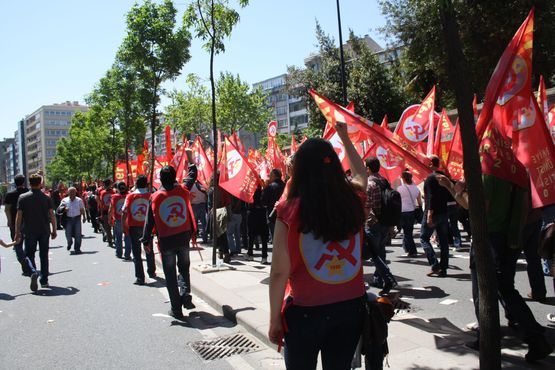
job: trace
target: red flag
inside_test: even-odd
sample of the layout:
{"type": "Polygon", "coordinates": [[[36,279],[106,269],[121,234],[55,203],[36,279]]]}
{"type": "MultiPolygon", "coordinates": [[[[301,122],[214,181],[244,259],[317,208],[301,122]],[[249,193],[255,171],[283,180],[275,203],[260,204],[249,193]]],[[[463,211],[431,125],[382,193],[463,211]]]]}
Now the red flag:
{"type": "Polygon", "coordinates": [[[391,151],[397,157],[401,157],[405,159],[405,166],[412,170],[414,178],[418,181],[423,179],[431,172],[429,166],[429,160],[418,153],[408,144],[403,141],[397,136],[388,130],[385,130],[372,122],[328,100],[328,99],[311,89],[309,92],[328,121],[333,125],[337,122],[343,122],[348,125],[354,125],[367,136],[371,138],[373,142],[391,151]]]}
{"type": "Polygon", "coordinates": [[[171,135],[171,128],[168,124],[165,127],[165,133],[166,153],[166,160],[167,162],[171,162],[173,156],[172,152],[171,135]]]}
{"type": "Polygon", "coordinates": [[[473,103],[474,121],[475,125],[477,122],[479,117],[478,113],[477,102],[477,98],[476,94],[474,94],[473,103]]]}
{"type": "Polygon", "coordinates": [[[462,140],[460,130],[460,124],[458,120],[457,120],[454,131],[453,137],[448,154],[447,163],[447,170],[450,176],[454,180],[460,180],[464,178],[463,157],[463,151],[462,140]]]}
{"type": "Polygon", "coordinates": [[[348,170],[349,166],[348,159],[346,155],[346,151],[334,127],[333,128],[330,123],[330,127],[327,132],[323,139],[327,140],[330,142],[338,156],[341,163],[344,171],[348,170]]]}
{"type": "Polygon", "coordinates": [[[192,146],[193,156],[197,169],[198,173],[197,179],[206,187],[209,188],[211,178],[213,174],[213,168],[205,151],[202,144],[200,136],[197,136],[192,146]]]}
{"type": "Polygon", "coordinates": [[[286,168],[282,153],[275,139],[277,135],[277,121],[271,121],[268,125],[268,145],[267,149],[266,156],[271,167],[271,169],[279,169],[284,175],[286,168]]]}
{"type": "Polygon", "coordinates": [[[428,137],[430,122],[436,120],[436,115],[439,120],[439,115],[434,111],[435,103],[435,85],[420,105],[413,105],[406,109],[399,120],[394,132],[404,141],[414,146],[421,144],[428,137]]]}
{"type": "Polygon", "coordinates": [[[232,143],[226,135],[224,141],[224,149],[219,169],[220,173],[219,184],[226,191],[240,199],[248,203],[252,203],[254,193],[258,185],[258,177],[254,169],[253,170],[247,160],[232,143]]]}
{"type": "Polygon", "coordinates": [[[187,174],[188,170],[188,162],[185,150],[188,146],[186,144],[182,144],[178,149],[173,159],[176,160],[172,164],[176,170],[176,178],[178,183],[182,183],[183,179],[187,174]]]}
{"type": "Polygon", "coordinates": [[[426,156],[430,156],[434,155],[434,148],[435,134],[436,126],[434,123],[433,115],[431,112],[431,118],[429,121],[429,129],[426,150],[426,156]]]}
{"type": "Polygon", "coordinates": [[[303,135],[303,137],[300,144],[302,145],[307,139],[308,139],[306,135],[303,135]]]}
{"type": "Polygon", "coordinates": [[[434,146],[434,154],[438,156],[442,161],[446,163],[448,158],[449,150],[455,129],[450,120],[444,108],[443,109],[436,134],[434,146]]]}
{"type": "Polygon", "coordinates": [[[552,106],[548,114],[548,118],[547,125],[553,141],[555,144],[555,105],[553,106],[552,106]]]}
{"type": "Polygon", "coordinates": [[[389,129],[388,117],[387,114],[385,114],[383,119],[381,125],[382,128],[390,130],[389,129]]]}
{"type": "Polygon", "coordinates": [[[292,133],[291,140],[291,145],[290,149],[291,155],[295,154],[298,149],[297,143],[295,139],[295,135],[293,134],[292,133]]]}
{"type": "Polygon", "coordinates": [[[510,139],[504,138],[499,132],[495,125],[489,125],[482,138],[479,148],[482,172],[485,174],[494,176],[501,179],[514,183],[523,188],[527,188],[529,183],[529,178],[525,168],[516,158],[512,152],[510,139]]]}
{"type": "MultiPolygon", "coordinates": [[[[555,203],[555,147],[549,133],[542,113],[532,92],[531,79],[534,15],[533,8],[505,50],[488,84],[483,110],[480,116],[477,128],[478,137],[482,137],[488,126],[493,125],[498,129],[503,138],[512,139],[512,149],[516,157],[529,171],[532,197],[532,206],[536,208],[555,203]]],[[[518,185],[515,175],[513,182],[518,185]]]]}
{"type": "Polygon", "coordinates": [[[545,84],[543,76],[544,75],[540,75],[540,80],[538,89],[537,100],[540,110],[544,116],[545,121],[549,123],[549,119],[548,117],[549,111],[547,97],[545,84]]]}

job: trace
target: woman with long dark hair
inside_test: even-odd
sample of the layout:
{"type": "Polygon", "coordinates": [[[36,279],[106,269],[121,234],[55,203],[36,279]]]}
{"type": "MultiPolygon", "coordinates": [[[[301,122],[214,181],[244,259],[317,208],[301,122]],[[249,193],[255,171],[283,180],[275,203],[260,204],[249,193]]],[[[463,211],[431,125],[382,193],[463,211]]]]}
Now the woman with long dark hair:
{"type": "Polygon", "coordinates": [[[309,139],[302,144],[295,155],[289,191],[286,200],[278,204],[270,279],[270,319],[269,340],[279,345],[283,336],[285,341],[285,362],[288,369],[315,369],[319,352],[321,353],[323,369],[350,369],[350,364],[361,333],[363,320],[363,301],[361,297],[365,294],[361,253],[363,240],[362,229],[365,216],[360,194],[364,194],[367,182],[364,164],[349,138],[345,124],[337,123],[336,130],[344,145],[352,175],[352,181],[348,180],[337,155],[330,143],[322,139],[309,139]],[[282,307],[287,283],[290,289],[282,316],[282,307]]]}

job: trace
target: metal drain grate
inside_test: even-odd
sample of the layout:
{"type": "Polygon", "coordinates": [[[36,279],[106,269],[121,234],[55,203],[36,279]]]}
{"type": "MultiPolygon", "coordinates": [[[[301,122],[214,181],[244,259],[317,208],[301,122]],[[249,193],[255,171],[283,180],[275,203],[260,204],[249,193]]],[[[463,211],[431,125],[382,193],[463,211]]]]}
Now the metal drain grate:
{"type": "Polygon", "coordinates": [[[200,341],[189,343],[190,347],[204,360],[209,361],[226,358],[235,355],[239,355],[254,352],[262,349],[262,347],[253,341],[253,340],[242,333],[238,333],[233,335],[217,338],[212,340],[200,341]]]}

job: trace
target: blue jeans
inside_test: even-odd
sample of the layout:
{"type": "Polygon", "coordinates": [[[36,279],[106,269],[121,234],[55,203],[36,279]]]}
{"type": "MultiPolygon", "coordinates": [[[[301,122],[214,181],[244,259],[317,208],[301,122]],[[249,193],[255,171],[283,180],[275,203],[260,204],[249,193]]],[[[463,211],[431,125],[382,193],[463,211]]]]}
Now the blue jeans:
{"type": "Polygon", "coordinates": [[[542,268],[541,259],[537,253],[541,229],[541,220],[525,225],[523,232],[523,242],[524,250],[523,250],[527,263],[527,273],[533,297],[538,298],[545,297],[547,292],[542,268]]]}
{"type": "Polygon", "coordinates": [[[461,238],[460,231],[458,227],[458,205],[448,205],[449,230],[449,235],[448,244],[452,245],[457,249],[461,247],[461,238]]]}
{"type": "MultiPolygon", "coordinates": [[[[143,282],[145,280],[145,276],[144,271],[142,260],[142,247],[140,239],[143,233],[143,227],[129,227],[129,233],[131,240],[132,244],[132,248],[133,258],[135,270],[135,277],[143,282]]],[[[154,247],[152,247],[150,253],[146,253],[147,269],[147,273],[151,274],[155,273],[156,269],[154,251],[154,247]]]]}
{"type": "MultiPolygon", "coordinates": [[[[16,255],[17,260],[21,265],[23,274],[30,275],[33,271],[33,267],[30,261],[27,257],[24,250],[23,245],[23,239],[20,244],[16,244],[13,248],[16,255]]],[[[15,238],[15,227],[11,226],[10,231],[11,239],[14,240],[15,238]]]]}
{"type": "Polygon", "coordinates": [[[374,241],[370,244],[375,248],[372,251],[372,260],[375,266],[374,279],[374,284],[378,286],[382,286],[384,280],[395,281],[395,280],[389,268],[386,263],[386,251],[385,246],[389,231],[389,226],[384,226],[378,223],[370,227],[365,227],[365,237],[374,241]]]}
{"type": "Polygon", "coordinates": [[[447,271],[449,262],[449,253],[448,236],[449,230],[448,215],[447,213],[439,214],[434,214],[432,218],[433,223],[433,227],[427,226],[427,211],[426,211],[422,220],[421,235],[420,241],[432,270],[436,271],[440,270],[447,271]],[[430,239],[434,231],[436,231],[440,247],[440,261],[438,261],[434,250],[430,242],[430,239]]]}
{"type": "Polygon", "coordinates": [[[195,220],[197,221],[198,229],[198,235],[202,238],[203,242],[207,242],[206,223],[206,203],[200,203],[198,204],[192,204],[193,214],[194,212],[195,220]]]}
{"type": "Polygon", "coordinates": [[[49,249],[49,241],[50,233],[44,233],[42,234],[25,234],[25,252],[27,257],[30,261],[34,269],[36,270],[35,257],[36,250],[38,243],[39,248],[40,264],[40,283],[44,284],[48,283],[49,269],[49,261],[48,257],[49,249]]]}
{"type": "Polygon", "coordinates": [[[122,257],[122,248],[124,245],[125,251],[124,249],[124,254],[125,258],[130,258],[131,254],[131,239],[129,234],[125,236],[123,235],[122,222],[120,218],[119,220],[115,220],[113,231],[114,229],[115,249],[115,253],[117,257],[122,257]]]}
{"type": "Polygon", "coordinates": [[[241,239],[241,228],[242,215],[239,213],[230,213],[230,216],[227,227],[227,232],[228,246],[231,253],[237,253],[241,251],[242,244],[241,239]]]}
{"type": "Polygon", "coordinates": [[[172,310],[177,311],[181,311],[181,307],[186,296],[190,295],[191,290],[190,275],[189,270],[190,266],[189,247],[187,241],[187,245],[182,245],[169,247],[161,247],[160,251],[162,259],[162,263],[166,281],[166,285],[170,299],[172,310]]]}
{"type": "Polygon", "coordinates": [[[414,240],[413,234],[415,217],[414,211],[409,212],[402,212],[401,215],[400,225],[403,232],[403,247],[405,251],[410,254],[414,254],[417,253],[416,246],[414,240]]]}
{"type": "Polygon", "coordinates": [[[308,307],[292,305],[285,310],[285,318],[289,330],[285,335],[284,357],[287,370],[307,370],[316,369],[318,353],[321,352],[323,369],[330,369],[335,370],[350,369],[350,365],[362,331],[363,319],[363,305],[361,298],[325,305],[308,307]]]}
{"type": "Polygon", "coordinates": [[[65,235],[67,240],[67,244],[70,250],[73,243],[73,239],[75,240],[75,244],[74,248],[76,252],[80,251],[82,239],[81,216],[78,216],[69,218],[68,216],[65,228],[65,235]]]}

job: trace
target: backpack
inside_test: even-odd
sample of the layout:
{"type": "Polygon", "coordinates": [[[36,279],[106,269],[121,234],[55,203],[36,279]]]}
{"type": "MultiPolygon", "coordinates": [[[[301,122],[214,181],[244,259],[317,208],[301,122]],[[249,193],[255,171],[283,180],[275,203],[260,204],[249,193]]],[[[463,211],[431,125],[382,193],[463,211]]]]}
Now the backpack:
{"type": "Polygon", "coordinates": [[[377,183],[381,190],[381,196],[382,202],[381,214],[377,217],[380,224],[387,226],[394,226],[399,225],[400,220],[401,216],[402,204],[401,196],[399,192],[391,188],[389,183],[386,179],[376,178],[373,180],[377,183]]]}

